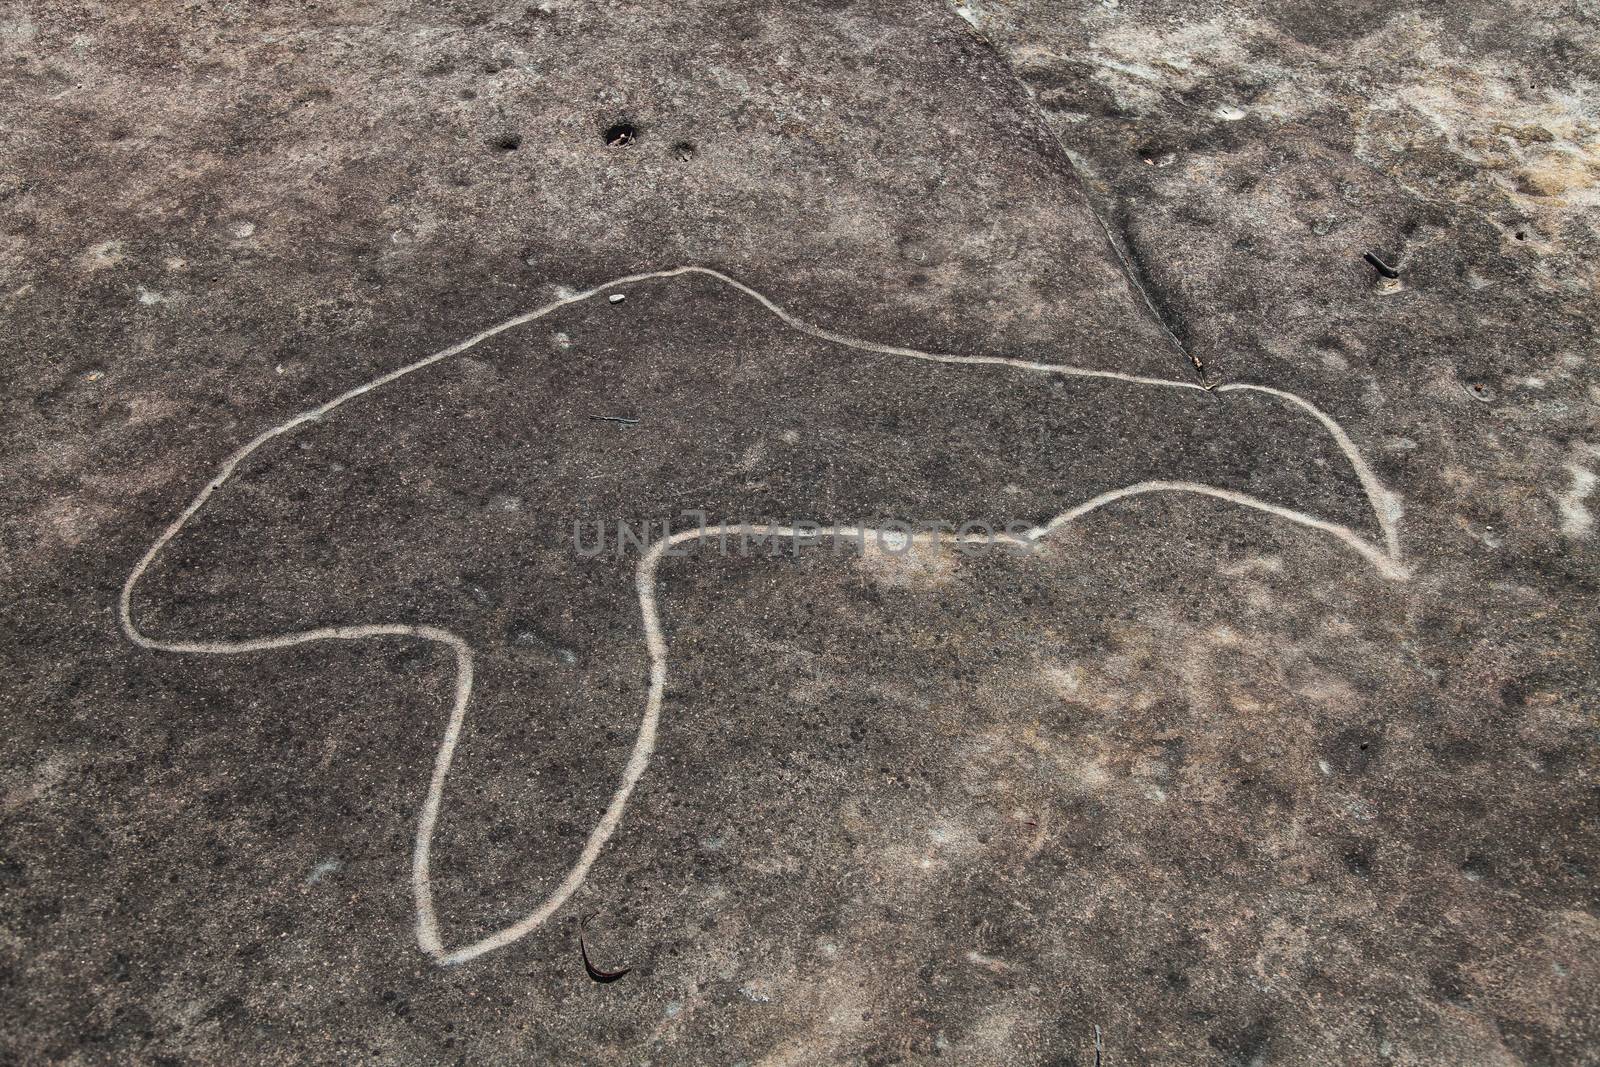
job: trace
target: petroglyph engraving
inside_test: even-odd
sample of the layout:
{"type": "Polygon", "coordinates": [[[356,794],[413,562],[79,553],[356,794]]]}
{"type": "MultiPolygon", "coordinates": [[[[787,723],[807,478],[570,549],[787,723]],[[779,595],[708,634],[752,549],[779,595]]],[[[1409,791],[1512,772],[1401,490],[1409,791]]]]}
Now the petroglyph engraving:
{"type": "MultiPolygon", "coordinates": [[[[429,874],[433,845],[448,778],[474,690],[474,655],[468,641],[452,631],[422,622],[361,622],[231,640],[189,640],[145,634],[136,622],[133,605],[138,584],[166,547],[260,447],[415,372],[464,352],[495,336],[539,320],[564,307],[604,296],[615,300],[624,286],[693,274],[709,277],[756,302],[788,327],[822,341],[858,351],[937,364],[1000,367],[1027,374],[1109,379],[1149,389],[1206,391],[1200,384],[1004,357],[943,354],[859,339],[805,322],[762,293],[719,271],[695,265],[622,277],[501,322],[462,341],[369,381],[268,429],[234,452],[157,538],[130,572],[120,592],[119,619],[127,638],[144,649],[178,654],[233,655],[283,649],[313,642],[403,637],[447,647],[456,660],[454,694],[417,822],[411,864],[417,944],[432,958],[443,965],[462,963],[511,944],[547,922],[580,887],[624,817],[630,797],[649,766],[655,747],[668,670],[668,645],[658,609],[656,573],[664,553],[697,540],[752,531],[781,537],[814,536],[815,530],[776,525],[718,524],[680,531],[651,545],[636,565],[635,589],[650,667],[648,694],[631,753],[609,802],[563,879],[537,906],[515,922],[468,943],[450,947],[443,942],[429,874]]],[[[1212,387],[1215,393],[1256,393],[1296,408],[1316,420],[1337,445],[1363,489],[1381,535],[1381,544],[1372,542],[1350,527],[1225,487],[1193,481],[1147,479],[1097,494],[1029,529],[998,535],[1022,545],[1038,542],[1092,511],[1148,493],[1184,493],[1213,498],[1327,535],[1390,580],[1406,580],[1398,538],[1399,502],[1379,481],[1349,436],[1333,418],[1296,394],[1260,385],[1225,384],[1212,387]]],[[[832,537],[882,537],[878,526],[835,527],[832,537]]],[[[960,546],[962,537],[946,535],[941,543],[960,546]]]]}

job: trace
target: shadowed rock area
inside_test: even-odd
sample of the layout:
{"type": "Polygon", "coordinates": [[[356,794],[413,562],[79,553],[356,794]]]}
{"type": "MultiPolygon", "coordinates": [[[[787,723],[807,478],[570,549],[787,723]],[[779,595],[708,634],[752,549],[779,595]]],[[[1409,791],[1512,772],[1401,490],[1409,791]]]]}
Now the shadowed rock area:
{"type": "Polygon", "coordinates": [[[1587,1064],[1600,1048],[1597,541],[1600,30],[1583,5],[1063,3],[261,3],[244,8],[45,2],[0,13],[1,403],[0,1063],[1587,1064]],[[1122,486],[1182,481],[1223,492],[1154,491],[1105,504],[1016,552],[823,544],[748,554],[688,543],[652,579],[669,656],[653,757],[583,883],[547,921],[489,954],[444,967],[418,947],[412,873],[420,818],[460,675],[447,647],[403,634],[219,656],[136,647],[120,626],[118,594],[151,545],[238,449],[299,413],[517,315],[623,276],[687,264],[720,270],[813,326],[877,345],[1030,364],[939,364],[817,337],[707,274],[641,280],[577,301],[387,384],[255,448],[154,562],[131,596],[132,618],[155,640],[214,642],[371,622],[445,627],[473,648],[474,682],[433,835],[430,888],[448,949],[516,923],[568,876],[635,754],[652,687],[636,552],[584,554],[572,525],[661,520],[1039,524],[1122,486]],[[1404,577],[1336,532],[1382,556],[1391,521],[1404,577]]]}

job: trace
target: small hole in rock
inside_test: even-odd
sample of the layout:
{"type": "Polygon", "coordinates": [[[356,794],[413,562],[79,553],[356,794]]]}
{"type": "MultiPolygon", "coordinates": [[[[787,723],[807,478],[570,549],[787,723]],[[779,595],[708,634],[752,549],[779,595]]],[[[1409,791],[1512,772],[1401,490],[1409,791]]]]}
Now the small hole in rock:
{"type": "Polygon", "coordinates": [[[502,134],[492,139],[491,144],[496,150],[504,152],[512,152],[520,148],[521,142],[520,136],[516,134],[502,134]]]}
{"type": "Polygon", "coordinates": [[[1526,241],[1526,232],[1518,231],[1515,235],[1515,239],[1519,241],[1526,241]]]}
{"type": "Polygon", "coordinates": [[[693,159],[697,153],[697,149],[692,143],[685,141],[679,141],[673,145],[672,152],[676,159],[682,162],[687,162],[693,159]]]}
{"type": "Polygon", "coordinates": [[[603,140],[609,147],[625,147],[635,142],[638,138],[638,131],[635,126],[630,123],[623,121],[614,124],[606,129],[603,134],[603,140]]]}

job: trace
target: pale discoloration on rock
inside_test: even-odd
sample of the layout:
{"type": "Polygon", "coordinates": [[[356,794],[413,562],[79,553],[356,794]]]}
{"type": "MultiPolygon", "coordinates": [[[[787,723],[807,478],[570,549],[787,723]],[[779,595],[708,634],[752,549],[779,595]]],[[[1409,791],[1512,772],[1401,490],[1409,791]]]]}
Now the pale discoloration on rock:
{"type": "Polygon", "coordinates": [[[865,549],[856,560],[861,572],[871,580],[894,588],[925,589],[941,586],[956,579],[959,555],[955,547],[905,543],[895,538],[896,531],[891,531],[881,544],[878,538],[869,539],[865,549]]]}
{"type": "Polygon", "coordinates": [[[1596,474],[1587,467],[1574,463],[1568,463],[1566,470],[1571,479],[1569,487],[1555,498],[1561,521],[1560,529],[1563,535],[1573,538],[1584,538],[1590,536],[1594,523],[1593,516],[1589,510],[1587,500],[1593,493],[1596,483],[1596,474]]]}

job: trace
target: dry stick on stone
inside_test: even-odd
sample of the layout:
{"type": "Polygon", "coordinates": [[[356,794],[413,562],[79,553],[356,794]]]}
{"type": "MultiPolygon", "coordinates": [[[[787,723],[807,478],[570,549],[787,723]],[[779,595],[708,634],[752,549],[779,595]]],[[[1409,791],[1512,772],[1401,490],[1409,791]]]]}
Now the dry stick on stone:
{"type": "Polygon", "coordinates": [[[1362,258],[1382,276],[1391,280],[1400,278],[1399,271],[1385,262],[1372,251],[1365,252],[1362,258]]]}
{"type": "Polygon", "coordinates": [[[603,971],[596,968],[592,963],[587,953],[584,931],[588,916],[581,916],[579,922],[580,951],[587,976],[596,983],[607,984],[616,981],[631,971],[631,966],[614,971],[603,971]]]}

